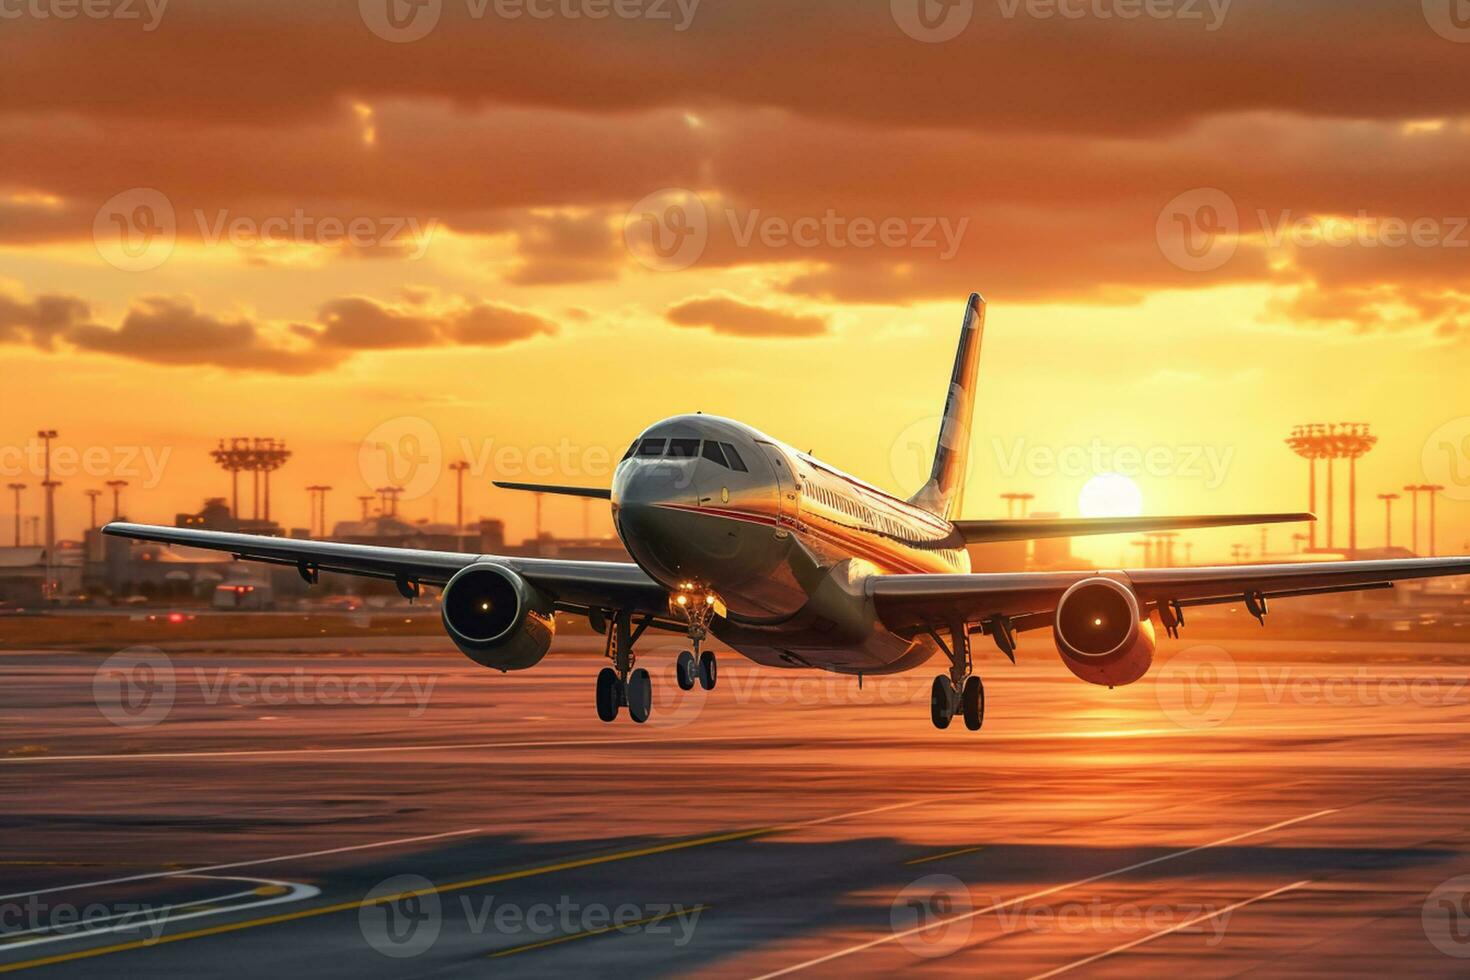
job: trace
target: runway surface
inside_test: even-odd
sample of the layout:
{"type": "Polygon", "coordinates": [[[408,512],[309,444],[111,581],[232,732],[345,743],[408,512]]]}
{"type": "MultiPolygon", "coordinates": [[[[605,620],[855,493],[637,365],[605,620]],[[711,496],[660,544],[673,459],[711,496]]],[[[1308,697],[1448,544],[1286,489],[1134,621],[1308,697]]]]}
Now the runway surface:
{"type": "Polygon", "coordinates": [[[679,693],[669,668],[676,646],[651,642],[641,654],[656,676],[655,714],[648,724],[597,722],[592,705],[595,657],[559,656],[517,676],[488,673],[436,643],[365,653],[342,641],[206,654],[180,646],[117,655],[14,651],[0,656],[0,968],[56,976],[295,976],[665,975],[853,977],[894,973],[1007,977],[1464,976],[1470,968],[1469,648],[1441,645],[1279,643],[1262,640],[1173,643],[1144,682],[1111,692],[1075,681],[1044,643],[1027,642],[1017,667],[987,653],[985,731],[934,730],[927,719],[930,672],[866,681],[754,669],[726,653],[716,691],[679,693]]]}

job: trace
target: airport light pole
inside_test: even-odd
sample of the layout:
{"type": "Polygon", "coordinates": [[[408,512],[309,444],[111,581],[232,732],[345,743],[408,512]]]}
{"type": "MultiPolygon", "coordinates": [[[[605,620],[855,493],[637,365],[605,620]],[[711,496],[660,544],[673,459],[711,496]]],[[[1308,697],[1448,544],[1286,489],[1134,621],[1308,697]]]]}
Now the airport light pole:
{"type": "Polygon", "coordinates": [[[1430,484],[1423,484],[1420,488],[1427,493],[1429,501],[1429,549],[1430,557],[1437,557],[1436,526],[1436,494],[1444,489],[1444,485],[1430,484]]]}
{"type": "Polygon", "coordinates": [[[1417,556],[1419,552],[1418,539],[1418,502],[1419,494],[1423,488],[1422,485],[1405,485],[1402,490],[1410,494],[1411,502],[1411,552],[1417,556]]]}
{"type": "Polygon", "coordinates": [[[1381,493],[1376,496],[1385,503],[1385,550],[1392,549],[1392,502],[1400,498],[1401,494],[1393,493],[1381,493]]]}
{"type": "Polygon", "coordinates": [[[106,481],[106,486],[112,490],[113,502],[113,511],[112,520],[117,521],[120,517],[120,496],[121,490],[129,485],[128,481],[119,479],[106,481]]]}
{"type": "Polygon", "coordinates": [[[83,491],[89,499],[89,509],[90,513],[89,524],[89,529],[95,529],[98,527],[97,518],[97,502],[103,491],[94,488],[83,491]]]}
{"type": "Polygon", "coordinates": [[[44,493],[45,531],[45,581],[43,589],[49,593],[51,586],[55,544],[55,520],[54,497],[55,488],[60,484],[51,479],[51,442],[59,436],[56,429],[43,429],[37,431],[37,437],[42,439],[44,447],[44,477],[41,485],[44,493]]]}
{"type": "Polygon", "coordinates": [[[450,469],[456,474],[456,547],[463,551],[464,524],[463,509],[463,490],[464,476],[470,465],[467,461],[461,460],[450,463],[450,469]]]}
{"type": "Polygon", "coordinates": [[[18,548],[21,544],[21,492],[28,487],[25,483],[13,482],[6,485],[12,491],[14,498],[14,545],[18,548]]]}

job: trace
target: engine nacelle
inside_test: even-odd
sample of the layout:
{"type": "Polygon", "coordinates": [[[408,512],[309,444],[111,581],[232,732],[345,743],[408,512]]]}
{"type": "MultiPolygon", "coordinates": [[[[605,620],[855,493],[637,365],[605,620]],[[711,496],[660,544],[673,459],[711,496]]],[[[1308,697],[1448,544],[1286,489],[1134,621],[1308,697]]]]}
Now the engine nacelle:
{"type": "Polygon", "coordinates": [[[469,565],[457,572],[444,587],[440,613],[446,630],[458,649],[479,665],[504,671],[525,669],[538,663],[549,650],[555,627],[553,602],[513,570],[503,565],[483,562],[469,565]]]}
{"type": "Polygon", "coordinates": [[[1136,596],[1125,584],[1105,577],[1091,577],[1073,584],[1059,599],[1053,622],[1054,639],[1064,663],[1078,677],[1090,683],[1111,687],[1130,684],[1141,678],[1150,667],[1156,643],[1153,623],[1143,616],[1136,596]]]}

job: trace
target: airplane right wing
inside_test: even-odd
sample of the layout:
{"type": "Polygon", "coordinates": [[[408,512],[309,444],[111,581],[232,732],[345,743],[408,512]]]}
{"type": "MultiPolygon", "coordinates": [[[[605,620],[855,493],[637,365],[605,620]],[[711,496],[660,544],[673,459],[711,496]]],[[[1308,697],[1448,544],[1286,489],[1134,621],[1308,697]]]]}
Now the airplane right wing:
{"type": "Polygon", "coordinates": [[[1048,626],[1059,600],[1069,587],[1089,578],[1105,577],[1131,587],[1145,616],[1159,607],[1205,605],[1305,595],[1384,588],[1399,580],[1470,574],[1470,556],[1455,557],[1176,568],[1154,568],[1114,571],[892,575],[871,577],[868,587],[881,621],[900,634],[943,629],[960,622],[974,629],[999,615],[1019,630],[1048,626]]]}

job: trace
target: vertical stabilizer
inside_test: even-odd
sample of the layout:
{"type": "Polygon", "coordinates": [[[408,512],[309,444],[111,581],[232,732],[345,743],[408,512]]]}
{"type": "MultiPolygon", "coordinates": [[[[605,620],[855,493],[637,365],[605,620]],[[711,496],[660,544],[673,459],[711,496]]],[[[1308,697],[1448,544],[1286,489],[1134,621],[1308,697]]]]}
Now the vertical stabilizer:
{"type": "Polygon", "coordinates": [[[985,300],[977,293],[972,293],[968,300],[945,403],[937,446],[929,479],[909,502],[946,519],[951,519],[959,513],[969,456],[972,414],[985,316],[985,300]]]}

